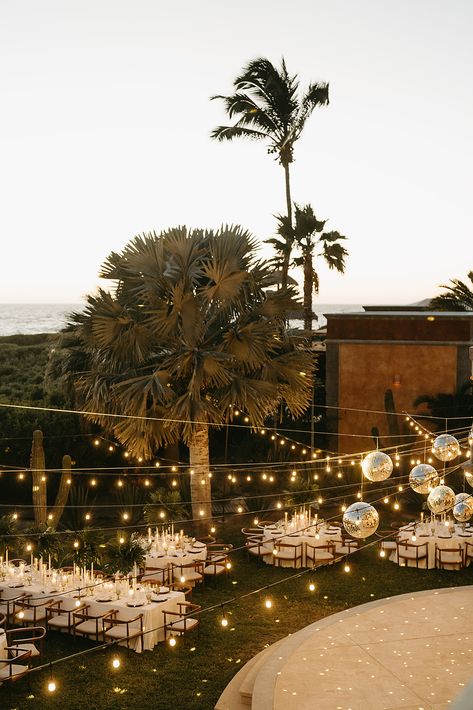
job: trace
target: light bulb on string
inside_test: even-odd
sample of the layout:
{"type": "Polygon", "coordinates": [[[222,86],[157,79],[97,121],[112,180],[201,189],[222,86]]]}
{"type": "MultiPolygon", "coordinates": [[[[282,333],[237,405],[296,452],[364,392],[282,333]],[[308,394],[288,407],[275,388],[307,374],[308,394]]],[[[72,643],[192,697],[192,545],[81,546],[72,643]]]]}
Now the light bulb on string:
{"type": "Polygon", "coordinates": [[[308,585],[308,588],[310,592],[314,592],[316,587],[314,582],[310,581],[308,585]]]}
{"type": "Polygon", "coordinates": [[[112,661],[112,666],[114,669],[118,669],[120,667],[121,663],[120,659],[118,657],[114,657],[112,661]]]}
{"type": "Polygon", "coordinates": [[[264,602],[264,605],[266,609],[271,609],[273,604],[271,598],[267,597],[264,602]]]}

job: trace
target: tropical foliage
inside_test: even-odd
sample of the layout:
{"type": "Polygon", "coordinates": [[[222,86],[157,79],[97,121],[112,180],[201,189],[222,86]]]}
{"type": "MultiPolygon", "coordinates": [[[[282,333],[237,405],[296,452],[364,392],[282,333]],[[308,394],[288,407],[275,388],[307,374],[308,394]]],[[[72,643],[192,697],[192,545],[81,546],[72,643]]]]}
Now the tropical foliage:
{"type": "Polygon", "coordinates": [[[18,531],[18,524],[13,514],[8,514],[0,516],[0,554],[4,557],[6,548],[12,549],[16,543],[16,535],[18,531]]]}
{"type": "Polygon", "coordinates": [[[421,404],[426,404],[431,416],[437,417],[442,419],[455,418],[455,427],[466,427],[470,424],[473,417],[473,382],[467,380],[453,393],[438,393],[434,395],[425,394],[418,396],[414,402],[415,407],[421,404]]]}
{"type": "Polygon", "coordinates": [[[117,573],[125,575],[132,571],[135,565],[138,569],[144,565],[145,557],[145,551],[140,543],[132,537],[127,538],[129,539],[120,538],[110,541],[107,546],[106,550],[104,568],[108,573],[113,574],[117,573]]]}
{"type": "MultiPolygon", "coordinates": [[[[241,137],[253,140],[264,141],[268,146],[268,152],[274,155],[284,169],[287,213],[288,224],[292,226],[292,204],[290,182],[290,165],[294,159],[294,145],[300,137],[306,123],[314,109],[328,104],[328,83],[312,82],[303,94],[299,94],[299,84],[297,75],[290,75],[283,59],[279,70],[267,58],[259,58],[250,62],[234,80],[234,93],[228,96],[217,95],[211,98],[223,100],[226,111],[230,119],[237,118],[232,126],[217,126],[211,134],[212,138],[222,141],[241,137]]],[[[288,242],[288,251],[282,265],[282,287],[286,288],[289,265],[291,244],[288,242]]]]}
{"type": "Polygon", "coordinates": [[[102,267],[101,276],[115,284],[112,291],[99,290],[97,294],[88,296],[85,312],[73,315],[72,324],[86,358],[80,372],[69,370],[82,407],[90,420],[98,424],[133,455],[148,460],[164,444],[182,441],[189,445],[193,517],[211,518],[208,425],[220,426],[232,420],[233,405],[248,413],[252,426],[259,427],[283,402],[291,416],[300,417],[310,402],[314,358],[284,326],[284,312],[299,305],[292,287],[270,293],[265,288],[272,271],[269,264],[255,260],[256,243],[250,235],[239,227],[223,227],[216,232],[179,227],[160,234],[152,233],[133,238],[121,253],[112,253],[102,267]]]}
{"type": "Polygon", "coordinates": [[[149,525],[158,525],[168,521],[181,521],[189,517],[188,507],[182,502],[180,492],[176,490],[167,490],[164,488],[160,487],[152,492],[149,497],[149,501],[144,508],[144,516],[145,522],[149,525]]]}
{"type": "Polygon", "coordinates": [[[441,285],[446,291],[430,301],[430,307],[437,310],[454,311],[473,311],[473,270],[466,275],[471,283],[471,286],[459,279],[452,279],[449,285],[441,285]]]}
{"type": "Polygon", "coordinates": [[[312,304],[312,297],[313,293],[317,294],[319,289],[319,278],[314,266],[314,260],[321,256],[330,269],[334,269],[340,273],[345,273],[345,260],[348,254],[342,243],[346,238],[337,231],[323,231],[327,220],[321,221],[316,218],[312,207],[308,204],[303,207],[294,204],[294,225],[287,216],[277,215],[278,226],[277,231],[278,236],[266,241],[274,247],[276,255],[272,261],[279,269],[290,257],[292,246],[296,244],[299,254],[292,260],[292,264],[303,268],[304,278],[303,294],[304,314],[304,330],[311,330],[313,317],[312,304]]]}

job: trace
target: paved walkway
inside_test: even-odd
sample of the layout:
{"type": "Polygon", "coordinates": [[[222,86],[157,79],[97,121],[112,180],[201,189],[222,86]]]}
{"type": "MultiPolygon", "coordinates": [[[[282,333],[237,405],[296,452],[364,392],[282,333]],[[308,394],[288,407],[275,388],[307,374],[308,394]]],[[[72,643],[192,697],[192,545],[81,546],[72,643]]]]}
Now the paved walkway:
{"type": "Polygon", "coordinates": [[[258,673],[254,683],[251,707],[255,710],[435,710],[451,707],[454,699],[473,678],[473,586],[402,595],[377,601],[334,615],[309,626],[288,638],[272,653],[258,673]]]}

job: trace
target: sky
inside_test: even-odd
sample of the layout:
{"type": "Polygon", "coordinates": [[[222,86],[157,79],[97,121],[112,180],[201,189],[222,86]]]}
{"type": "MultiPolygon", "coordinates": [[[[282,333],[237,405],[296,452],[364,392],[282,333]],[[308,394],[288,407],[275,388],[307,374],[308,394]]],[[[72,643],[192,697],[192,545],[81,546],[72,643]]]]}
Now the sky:
{"type": "Polygon", "coordinates": [[[77,303],[97,287],[99,267],[111,250],[120,250],[135,234],[182,225],[216,228],[222,223],[242,224],[262,242],[274,233],[275,215],[285,209],[283,170],[261,143],[211,141],[212,127],[228,122],[220,104],[209,100],[210,95],[231,93],[233,79],[247,62],[262,55],[277,64],[284,55],[289,71],[298,74],[303,89],[311,80],[330,83],[330,106],[314,111],[296,148],[292,174],[293,199],[300,204],[311,203],[318,217],[347,237],[348,260],[345,276],[337,275],[319,263],[320,303],[408,303],[435,295],[451,277],[465,278],[471,264],[473,213],[471,206],[473,151],[473,4],[468,0],[285,0],[240,0],[237,6],[214,0],[127,0],[4,0],[0,4],[0,303],[77,303]]]}

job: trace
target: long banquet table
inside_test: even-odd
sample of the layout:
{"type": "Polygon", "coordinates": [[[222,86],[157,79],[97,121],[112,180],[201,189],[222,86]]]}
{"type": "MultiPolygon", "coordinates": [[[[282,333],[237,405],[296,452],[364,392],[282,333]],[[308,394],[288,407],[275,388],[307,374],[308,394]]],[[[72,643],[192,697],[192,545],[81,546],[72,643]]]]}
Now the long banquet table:
{"type": "MultiPolygon", "coordinates": [[[[139,638],[130,639],[129,645],[134,651],[151,650],[160,641],[164,641],[164,618],[163,611],[179,611],[178,604],[185,601],[185,595],[178,591],[170,591],[156,596],[157,601],[147,602],[143,592],[138,589],[135,595],[140,595],[134,602],[130,592],[117,599],[115,594],[106,594],[102,585],[98,585],[94,594],[81,596],[80,603],[88,606],[87,614],[100,615],[112,610],[117,610],[119,619],[127,620],[143,613],[143,628],[144,632],[143,649],[139,638]],[[106,601],[107,596],[113,597],[106,601]]],[[[11,599],[25,593],[30,597],[27,601],[32,604],[41,604],[45,599],[63,600],[65,609],[72,609],[77,600],[78,590],[72,591],[60,592],[44,589],[42,585],[34,582],[21,586],[14,586],[6,580],[0,583],[3,598],[11,599]]],[[[120,644],[127,645],[126,641],[120,644]]]]}

